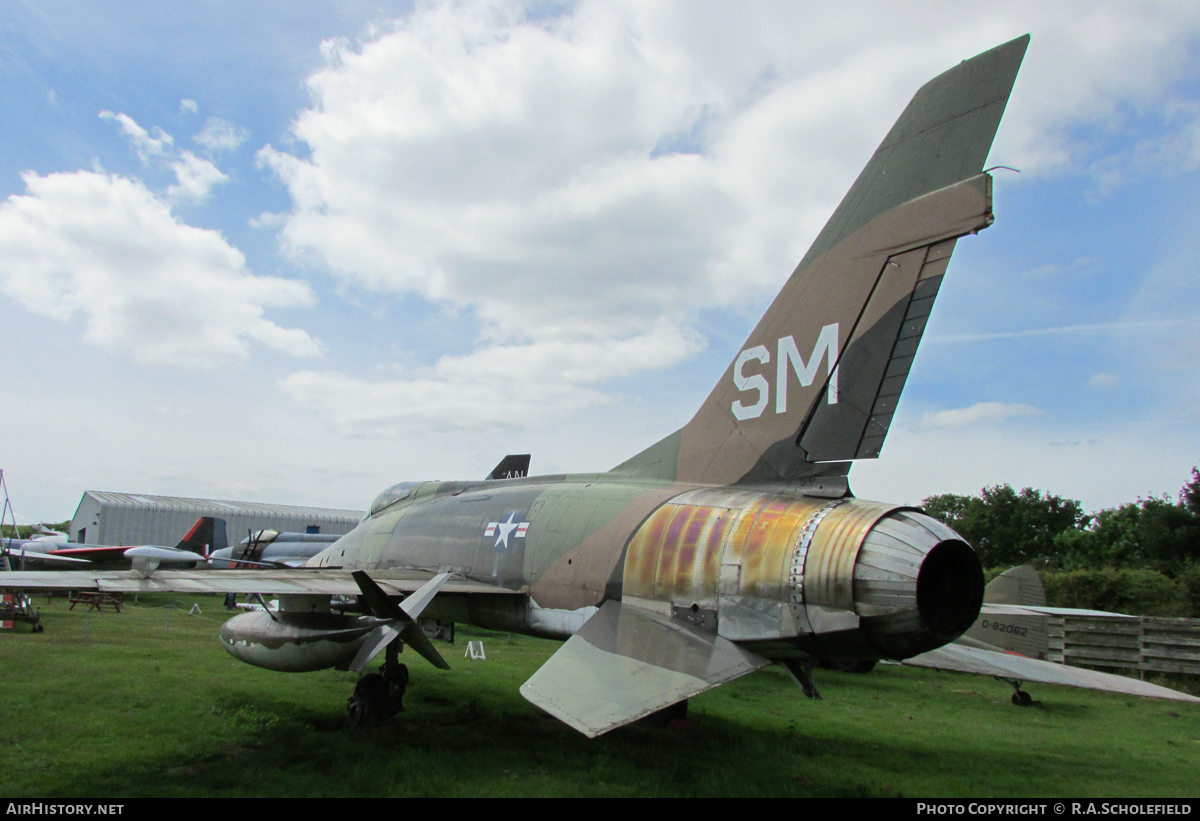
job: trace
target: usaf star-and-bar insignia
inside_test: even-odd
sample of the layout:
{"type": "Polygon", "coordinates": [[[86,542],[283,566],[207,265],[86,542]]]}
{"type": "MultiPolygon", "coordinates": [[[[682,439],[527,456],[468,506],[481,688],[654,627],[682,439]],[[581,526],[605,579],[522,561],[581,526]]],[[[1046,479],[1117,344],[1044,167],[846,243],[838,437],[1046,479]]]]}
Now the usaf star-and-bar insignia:
{"type": "Polygon", "coordinates": [[[529,524],[529,522],[519,521],[518,511],[511,511],[504,520],[497,522],[489,522],[484,533],[485,537],[496,538],[493,547],[498,553],[508,549],[510,538],[525,538],[529,524]]]}

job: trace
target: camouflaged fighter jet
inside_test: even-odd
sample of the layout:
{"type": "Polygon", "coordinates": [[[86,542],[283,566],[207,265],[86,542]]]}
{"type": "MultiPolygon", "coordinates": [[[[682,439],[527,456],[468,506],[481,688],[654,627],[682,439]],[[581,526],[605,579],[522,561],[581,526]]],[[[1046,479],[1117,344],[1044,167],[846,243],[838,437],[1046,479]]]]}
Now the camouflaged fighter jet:
{"type": "Polygon", "coordinates": [[[905,659],[939,648],[963,634],[979,615],[984,589],[979,560],[960,535],[915,508],[855,499],[846,479],[853,460],[878,457],[955,244],[992,224],[992,178],[982,170],[1027,45],[1023,36],[960,64],[920,88],[695,416],[681,429],[603,474],[528,476],[521,456],[507,458],[486,481],[400,483],[381,493],[357,528],[295,570],[126,573],[59,572],[46,584],[24,584],[122,591],[213,591],[278,595],[280,610],[246,613],[226,621],[219,638],[228,652],[253,665],[295,673],[332,667],[359,671],[383,652],[382,671],[361,677],[349,705],[352,716],[363,723],[397,710],[409,675],[397,654],[404,644],[439,668],[449,666],[420,628],[422,618],[468,622],[488,628],[562,639],[567,641],[520,689],[526,699],[591,737],[654,713],[680,714],[689,697],[778,661],[811,696],[814,659],[905,659]],[[332,597],[356,596],[363,613],[334,612],[332,597]]]}

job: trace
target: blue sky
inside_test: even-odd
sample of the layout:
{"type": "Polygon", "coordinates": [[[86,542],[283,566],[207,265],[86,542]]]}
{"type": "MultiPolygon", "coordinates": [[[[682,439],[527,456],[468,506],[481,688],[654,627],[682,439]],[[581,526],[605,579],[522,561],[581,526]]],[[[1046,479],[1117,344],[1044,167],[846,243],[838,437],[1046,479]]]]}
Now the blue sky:
{"type": "Polygon", "coordinates": [[[606,470],[687,421],[916,87],[959,60],[1029,31],[1033,40],[989,162],[1021,169],[997,172],[996,225],[960,242],[881,460],[857,464],[850,478],[858,496],[904,502],[1004,481],[1079,498],[1091,509],[1180,488],[1200,458],[1200,282],[1194,262],[1200,235],[1200,13],[1189,3],[1013,3],[980,11],[957,3],[740,6],[698,3],[266,3],[8,3],[0,11],[0,302],[0,365],[6,378],[4,471],[21,520],[69,517],[85,488],[358,508],[395,480],[483,476],[506,452],[532,452],[534,472],[606,470]]]}

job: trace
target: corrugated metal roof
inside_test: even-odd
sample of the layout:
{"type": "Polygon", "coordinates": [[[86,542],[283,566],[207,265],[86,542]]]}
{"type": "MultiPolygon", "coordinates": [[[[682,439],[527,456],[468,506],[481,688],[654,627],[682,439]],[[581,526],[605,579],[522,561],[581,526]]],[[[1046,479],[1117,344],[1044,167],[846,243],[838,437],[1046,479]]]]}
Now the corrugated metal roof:
{"type": "Polygon", "coordinates": [[[217,508],[248,515],[294,516],[302,518],[361,519],[363,511],[309,507],[263,503],[152,495],[89,490],[84,493],[103,505],[133,509],[194,511],[199,508],[211,509],[217,508]]]}

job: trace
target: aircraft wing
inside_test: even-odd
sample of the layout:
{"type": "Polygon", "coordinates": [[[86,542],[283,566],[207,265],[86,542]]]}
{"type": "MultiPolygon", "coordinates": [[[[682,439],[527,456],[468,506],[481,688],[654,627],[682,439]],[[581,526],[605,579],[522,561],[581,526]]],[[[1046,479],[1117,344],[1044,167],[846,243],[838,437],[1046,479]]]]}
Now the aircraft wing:
{"type": "Polygon", "coordinates": [[[532,703],[591,738],[765,666],[770,662],[714,634],[632,605],[609,600],[521,687],[521,694],[532,703]]]}
{"type": "Polygon", "coordinates": [[[985,603],[981,609],[981,615],[988,615],[1003,616],[1007,615],[1024,616],[1032,615],[1059,616],[1116,617],[1123,618],[1130,618],[1129,614],[1114,613],[1114,612],[1075,608],[1064,608],[1044,606],[985,603]]]}
{"type": "MultiPolygon", "coordinates": [[[[349,571],[326,569],[297,569],[282,570],[161,570],[147,576],[135,571],[21,571],[0,574],[0,588],[30,590],[95,590],[105,592],[239,593],[273,595],[306,594],[356,596],[362,592],[349,571]]],[[[408,570],[372,570],[369,575],[391,596],[414,592],[433,577],[436,571],[408,570]]],[[[487,583],[460,579],[450,581],[441,588],[441,593],[486,594],[514,594],[522,592],[487,583]]]]}
{"type": "Polygon", "coordinates": [[[16,558],[50,564],[85,564],[90,563],[88,559],[57,555],[53,553],[39,552],[17,547],[15,548],[4,548],[3,553],[16,558]]]}
{"type": "Polygon", "coordinates": [[[63,547],[47,552],[48,555],[76,558],[91,561],[121,560],[124,556],[124,552],[131,546],[98,546],[94,545],[74,547],[64,545],[63,547]]]}
{"type": "Polygon", "coordinates": [[[903,661],[905,665],[991,676],[1007,679],[1064,685],[1140,696],[1200,703],[1200,698],[1128,677],[1034,659],[1010,653],[953,643],[903,661]]]}

